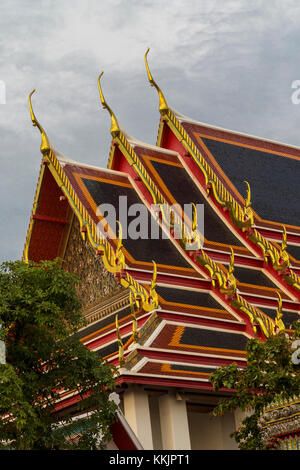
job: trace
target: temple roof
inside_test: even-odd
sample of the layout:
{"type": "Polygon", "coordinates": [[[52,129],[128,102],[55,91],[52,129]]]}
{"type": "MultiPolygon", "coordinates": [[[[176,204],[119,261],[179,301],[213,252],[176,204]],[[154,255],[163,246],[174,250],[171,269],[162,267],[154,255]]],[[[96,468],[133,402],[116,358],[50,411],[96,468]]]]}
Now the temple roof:
{"type": "Polygon", "coordinates": [[[159,97],[159,107],[161,118],[158,132],[157,145],[179,153],[186,169],[206,194],[207,200],[214,208],[221,219],[225,217],[231,232],[237,236],[256,258],[262,257],[267,268],[290,293],[300,290],[300,264],[297,260],[297,254],[300,246],[299,227],[293,222],[297,217],[296,199],[290,189],[296,185],[295,174],[300,154],[297,148],[206,125],[184,116],[170,107],[159,87],[153,79],[147,61],[147,51],[145,58],[147,71],[150,84],[157,89],[159,97]],[[279,188],[283,190],[278,203],[275,196],[279,188]],[[257,209],[254,205],[253,191],[257,191],[257,209]],[[247,193],[244,199],[240,193],[242,185],[247,193]],[[290,192],[286,202],[289,207],[285,208],[285,191],[290,192]],[[278,163],[278,170],[273,171],[274,162],[278,163]],[[284,174],[285,182],[281,185],[280,178],[284,174]],[[279,218],[274,215],[280,210],[281,214],[279,218]],[[248,172],[251,178],[249,183],[248,172]],[[272,210],[267,211],[272,205],[272,210]],[[291,248],[289,253],[287,247],[291,248]]]}
{"type": "Polygon", "coordinates": [[[299,225],[300,213],[297,204],[297,196],[299,191],[298,178],[300,163],[300,148],[285,145],[280,143],[238,133],[197,123],[184,118],[179,118],[182,126],[192,138],[195,144],[222,178],[227,187],[233,195],[243,202],[244,185],[242,180],[247,179],[252,189],[253,207],[256,213],[257,222],[273,222],[278,226],[282,224],[291,226],[289,231],[299,233],[300,229],[299,225]]]}
{"type": "Polygon", "coordinates": [[[300,150],[200,124],[173,112],[160,96],[161,118],[156,146],[142,142],[128,135],[119,125],[115,116],[104,99],[98,78],[102,104],[109,110],[112,121],[112,141],[107,169],[80,163],[65,157],[53,147],[32,112],[33,120],[41,131],[43,159],[24,251],[24,260],[51,259],[64,256],[72,227],[72,216],[79,221],[79,236],[91,246],[105,268],[127,292],[120,304],[117,293],[108,309],[106,299],[93,306],[87,316],[91,321],[79,334],[81,341],[120,368],[120,382],[145,383],[201,389],[211,388],[208,375],[217,367],[235,361],[242,368],[245,364],[245,350],[248,339],[256,336],[263,339],[283,329],[289,332],[290,325],[300,314],[300,264],[287,254],[286,243],[300,241],[300,228],[290,228],[289,221],[297,218],[295,203],[286,212],[282,196],[275,212],[276,198],[262,194],[261,187],[271,194],[272,188],[280,184],[279,177],[283,171],[289,183],[284,182],[283,194],[292,183],[300,150]],[[200,232],[197,220],[185,212],[182,219],[176,209],[173,215],[182,230],[181,239],[176,238],[171,221],[162,213],[157,216],[152,205],[164,206],[167,214],[173,204],[181,206],[192,203],[204,205],[204,234],[200,232]],[[139,203],[146,209],[146,238],[125,237],[125,226],[135,218],[132,213],[126,222],[123,218],[127,208],[120,208],[120,196],[130,208],[139,203]],[[103,208],[106,203],[114,206],[117,223],[114,227],[103,208]],[[265,175],[272,169],[273,162],[281,162],[273,180],[265,175]],[[151,225],[160,236],[155,240],[149,232],[151,225]],[[191,251],[188,247],[188,241],[197,244],[191,251]],[[287,230],[282,232],[282,213],[287,230]],[[108,311],[104,318],[98,311],[108,311]],[[107,228],[111,237],[103,236],[107,228]],[[246,178],[248,186],[240,186],[246,178]]]}

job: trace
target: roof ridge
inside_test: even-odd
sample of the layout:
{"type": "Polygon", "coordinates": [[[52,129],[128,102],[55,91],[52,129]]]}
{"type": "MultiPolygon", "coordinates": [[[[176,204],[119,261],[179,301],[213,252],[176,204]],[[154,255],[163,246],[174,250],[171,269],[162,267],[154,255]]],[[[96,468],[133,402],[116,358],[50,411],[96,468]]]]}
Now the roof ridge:
{"type": "Polygon", "coordinates": [[[184,121],[189,123],[196,124],[207,127],[208,128],[227,132],[228,133],[253,139],[285,147],[297,150],[300,150],[300,146],[293,145],[277,140],[270,139],[243,132],[221,127],[222,126],[213,125],[199,121],[184,115],[173,108],[168,108],[173,112],[180,122],[184,121]]]}
{"type": "MultiPolygon", "coordinates": [[[[181,124],[170,108],[164,116],[171,124],[175,132],[179,133],[181,142],[190,153],[194,161],[204,176],[207,188],[212,191],[217,204],[222,207],[226,207],[229,211],[231,221],[237,228],[247,232],[249,238],[261,251],[266,262],[270,258],[274,271],[283,271],[283,276],[285,282],[296,290],[299,296],[300,286],[300,278],[290,267],[288,273],[284,272],[283,270],[286,266],[280,262],[282,249],[279,253],[277,248],[271,243],[255,228],[253,219],[249,218],[245,220],[246,212],[246,206],[243,208],[229,192],[212,168],[203,157],[201,153],[181,124]]],[[[251,201],[249,207],[251,213],[253,214],[251,207],[250,209],[251,201]]]]}

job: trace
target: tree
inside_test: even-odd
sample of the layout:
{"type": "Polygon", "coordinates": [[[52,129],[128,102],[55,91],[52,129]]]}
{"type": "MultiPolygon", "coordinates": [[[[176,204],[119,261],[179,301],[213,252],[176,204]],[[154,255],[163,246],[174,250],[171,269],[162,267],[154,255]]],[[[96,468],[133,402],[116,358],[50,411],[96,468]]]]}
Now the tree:
{"type": "Polygon", "coordinates": [[[261,432],[257,422],[265,407],[279,397],[286,399],[299,395],[300,385],[299,360],[295,360],[297,356],[295,341],[300,339],[300,325],[297,321],[293,335],[289,336],[283,332],[268,338],[263,342],[257,338],[249,340],[246,347],[247,357],[247,364],[244,369],[239,369],[236,363],[221,367],[211,374],[210,379],[216,392],[223,387],[234,390],[231,396],[220,401],[213,411],[213,415],[222,415],[226,412],[234,410],[238,408],[249,413],[237,431],[231,434],[238,444],[240,449],[247,450],[258,450],[264,448],[261,437],[261,432]]]}
{"type": "Polygon", "coordinates": [[[78,278],[60,268],[59,260],[42,262],[38,265],[31,263],[27,264],[20,261],[3,263],[0,267],[0,314],[1,334],[6,344],[6,364],[0,364],[0,447],[18,449],[99,449],[99,434],[102,438],[100,447],[104,447],[110,436],[109,428],[114,419],[116,408],[115,402],[109,400],[109,394],[115,387],[114,368],[81,343],[76,336],[77,330],[85,324],[81,311],[81,303],[77,296],[75,288],[78,278]],[[72,419],[70,415],[57,410],[57,404],[61,398],[61,393],[72,392],[79,396],[74,414],[87,414],[81,424],[85,431],[75,439],[70,439],[72,419]]]}

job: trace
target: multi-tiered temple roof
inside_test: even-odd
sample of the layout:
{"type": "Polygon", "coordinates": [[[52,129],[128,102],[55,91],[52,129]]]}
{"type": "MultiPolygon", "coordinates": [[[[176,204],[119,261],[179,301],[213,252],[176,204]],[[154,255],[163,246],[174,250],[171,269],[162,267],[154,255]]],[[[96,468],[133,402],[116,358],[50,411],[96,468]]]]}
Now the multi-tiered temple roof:
{"type": "MultiPolygon", "coordinates": [[[[30,107],[33,124],[38,126],[42,135],[42,164],[23,256],[25,260],[34,260],[62,258],[67,269],[78,274],[82,281],[79,293],[84,303],[88,325],[79,332],[81,341],[120,368],[119,384],[142,384],[153,387],[164,387],[197,392],[213,389],[208,376],[217,367],[235,362],[241,367],[245,366],[245,347],[248,339],[256,336],[263,339],[281,330],[289,332],[300,311],[300,236],[297,173],[299,169],[300,149],[196,122],[173,111],[152,76],[146,61],[149,82],[158,90],[160,118],[156,147],[127,136],[104,99],[99,76],[99,87],[102,104],[110,112],[112,140],[107,169],[91,166],[66,158],[53,148],[30,107]],[[122,237],[124,212],[119,207],[120,196],[127,196],[127,205],[142,204],[146,207],[149,237],[134,239],[122,237]],[[169,217],[153,212],[152,205],[163,205],[167,214],[171,205],[204,204],[204,238],[193,216],[180,218],[178,212],[169,217]],[[104,238],[99,226],[107,228],[108,223],[98,206],[106,203],[114,204],[118,226],[111,238],[104,238]],[[174,220],[181,223],[182,237],[178,240],[172,227],[174,220]],[[161,235],[157,240],[150,237],[150,224],[161,235]],[[196,241],[196,249],[188,250],[186,241],[196,241]]],[[[60,406],[70,406],[77,398],[66,396],[60,406]]]]}

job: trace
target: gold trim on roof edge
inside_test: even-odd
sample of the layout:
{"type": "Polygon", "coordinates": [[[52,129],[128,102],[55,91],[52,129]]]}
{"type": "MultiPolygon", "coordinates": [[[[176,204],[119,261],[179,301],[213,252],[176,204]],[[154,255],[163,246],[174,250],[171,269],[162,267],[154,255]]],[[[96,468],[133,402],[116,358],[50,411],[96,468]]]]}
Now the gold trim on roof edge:
{"type": "MultiPolygon", "coordinates": [[[[136,281],[126,272],[122,278],[122,272],[126,271],[125,258],[122,249],[122,227],[119,222],[119,232],[116,253],[105,237],[100,237],[96,225],[81,202],[78,197],[50,146],[45,146],[40,149],[49,165],[48,166],[56,182],[66,197],[70,205],[78,219],[80,224],[80,232],[84,240],[87,232],[89,241],[94,249],[101,255],[105,266],[108,271],[112,273],[121,273],[120,282],[123,287],[130,288],[135,295],[142,299],[142,306],[149,311],[153,310],[155,307],[146,289],[136,281]]],[[[28,254],[33,224],[32,216],[28,230],[23,253],[23,260],[28,263],[28,254]]],[[[35,213],[42,181],[42,177],[44,172],[44,165],[42,164],[33,207],[32,214],[35,213]]],[[[29,97],[29,103],[32,120],[39,129],[42,134],[47,135],[38,122],[33,112],[31,104],[31,98],[32,92],[29,97]]]]}
{"type": "MultiPolygon", "coordinates": [[[[134,166],[135,170],[144,182],[149,191],[152,196],[154,204],[159,201],[163,205],[168,213],[170,207],[165,199],[162,195],[144,167],[141,163],[122,131],[121,132],[114,141],[121,143],[124,150],[126,152],[125,157],[131,166],[134,166]]],[[[231,301],[231,305],[238,310],[246,314],[250,320],[255,334],[257,333],[256,323],[260,325],[263,332],[266,337],[267,337],[275,333],[275,323],[266,314],[251,305],[238,294],[235,302],[231,301]]],[[[214,285],[214,278],[218,279],[219,288],[222,287],[226,289],[228,285],[228,280],[229,272],[226,276],[226,268],[223,267],[224,271],[201,250],[205,262],[202,265],[202,261],[198,260],[199,264],[205,268],[214,285]]],[[[183,234],[184,233],[188,232],[188,236],[184,236],[185,240],[191,240],[193,235],[182,221],[182,218],[177,218],[176,212],[174,215],[175,221],[181,224],[183,234]]],[[[169,213],[165,214],[162,210],[162,216],[170,222],[171,218],[169,213]]]]}
{"type": "MultiPolygon", "coordinates": [[[[126,159],[143,181],[151,196],[154,204],[163,204],[167,214],[162,210],[162,215],[164,219],[171,220],[170,211],[170,207],[149,175],[149,174],[139,159],[122,131],[120,131],[118,135],[114,138],[114,142],[120,146],[120,151],[123,147],[123,154],[126,159]]],[[[258,321],[265,336],[267,337],[274,333],[275,326],[273,321],[265,314],[256,308],[249,304],[239,295],[238,298],[240,300],[231,305],[246,314],[249,318],[255,333],[257,332],[254,319],[260,319],[258,321]],[[256,315],[252,314],[256,311],[256,315]]],[[[200,263],[207,271],[213,283],[214,283],[214,278],[212,275],[220,278],[219,287],[224,287],[228,280],[221,268],[219,268],[201,249],[206,261],[204,264],[200,263]],[[224,276],[224,280],[223,280],[221,272],[224,276]]],[[[181,225],[183,233],[188,235],[184,235],[185,241],[191,241],[194,235],[186,226],[182,221],[182,218],[175,213],[174,215],[175,221],[181,225]]],[[[250,187],[248,190],[248,207],[251,203],[250,198],[250,187]]],[[[201,234],[196,238],[197,242],[201,238],[201,234]]]]}
{"type": "MultiPolygon", "coordinates": [[[[50,162],[49,168],[62,191],[67,198],[77,217],[80,224],[81,234],[84,238],[86,232],[92,246],[102,255],[104,264],[108,271],[114,273],[120,273],[124,266],[122,257],[120,263],[112,247],[105,238],[100,238],[95,224],[76,194],[53,151],[49,148],[44,154],[50,162]]],[[[125,151],[126,157],[130,164],[141,177],[153,198],[154,203],[163,202],[168,212],[169,206],[143,166],[122,131],[120,131],[114,138],[125,151]]],[[[147,311],[152,311],[156,304],[143,286],[142,286],[126,271],[125,277],[121,276],[120,282],[125,287],[129,287],[133,293],[134,297],[142,300],[143,309],[147,311]]],[[[272,320],[267,316],[251,305],[239,296],[240,301],[231,305],[239,310],[247,314],[250,319],[254,332],[256,332],[256,328],[252,319],[251,311],[256,311],[264,334],[268,336],[273,333],[274,329],[272,320]]],[[[204,267],[209,274],[212,280],[214,275],[220,278],[219,287],[224,286],[226,277],[220,277],[222,270],[201,250],[206,260],[204,267]]],[[[191,235],[189,230],[182,221],[180,216],[179,221],[188,233],[187,239],[191,239],[191,235]]],[[[37,122],[35,116],[34,117],[35,122],[37,122]]],[[[38,126],[41,132],[41,126],[38,126]]]]}
{"type": "Polygon", "coordinates": [[[28,254],[31,237],[33,227],[34,223],[33,215],[35,215],[37,208],[38,201],[43,178],[45,170],[45,166],[42,161],[41,163],[38,181],[35,193],[34,200],[31,212],[30,220],[26,235],[23,251],[22,258],[22,260],[28,263],[28,254]]]}
{"type": "Polygon", "coordinates": [[[300,278],[289,266],[289,256],[284,247],[280,251],[253,227],[254,221],[250,198],[250,186],[246,181],[247,187],[246,203],[243,209],[240,205],[229,192],[205,160],[196,146],[187,133],[183,128],[173,112],[169,109],[166,115],[168,124],[178,137],[201,171],[204,176],[209,195],[211,189],[217,203],[222,207],[228,210],[232,221],[237,228],[247,232],[248,237],[261,251],[266,262],[270,260],[274,270],[282,273],[284,281],[289,285],[300,291],[300,278]]]}
{"type": "Polygon", "coordinates": [[[208,271],[212,280],[214,288],[218,287],[220,292],[221,292],[233,307],[247,315],[250,320],[254,333],[257,334],[257,325],[259,325],[263,333],[267,337],[276,334],[276,329],[275,324],[271,318],[263,312],[249,303],[238,293],[236,285],[236,280],[233,274],[233,267],[234,259],[232,250],[230,267],[227,273],[224,271],[213,261],[209,257],[202,249],[201,252],[197,257],[198,262],[208,271]]]}
{"type": "MultiPolygon", "coordinates": [[[[116,253],[107,241],[108,240],[99,237],[96,225],[77,196],[74,190],[69,182],[58,161],[51,151],[48,155],[53,157],[53,165],[59,176],[63,184],[60,186],[79,220],[81,227],[85,227],[90,242],[94,249],[101,254],[104,264],[107,270],[112,273],[121,273],[121,271],[126,271],[125,258],[122,249],[122,228],[119,232],[116,253]]],[[[149,301],[148,294],[146,290],[126,272],[125,277],[121,276],[120,281],[121,285],[126,288],[128,287],[142,298],[142,306],[149,301]]],[[[122,226],[119,222],[119,228],[122,226]]],[[[84,231],[80,233],[84,235],[84,231]]]]}
{"type": "MultiPolygon", "coordinates": [[[[171,221],[171,211],[168,204],[149,175],[147,171],[134,151],[125,134],[119,129],[118,134],[112,134],[113,138],[113,142],[110,152],[110,159],[113,152],[112,148],[115,148],[115,144],[119,146],[121,151],[128,162],[134,169],[143,182],[149,193],[154,204],[158,204],[163,205],[162,215],[165,221],[171,221]]],[[[182,218],[175,211],[174,216],[174,222],[182,227],[182,231],[187,234],[183,241],[188,243],[195,242],[200,247],[201,234],[196,230],[191,232],[182,222],[182,218]]]]}

